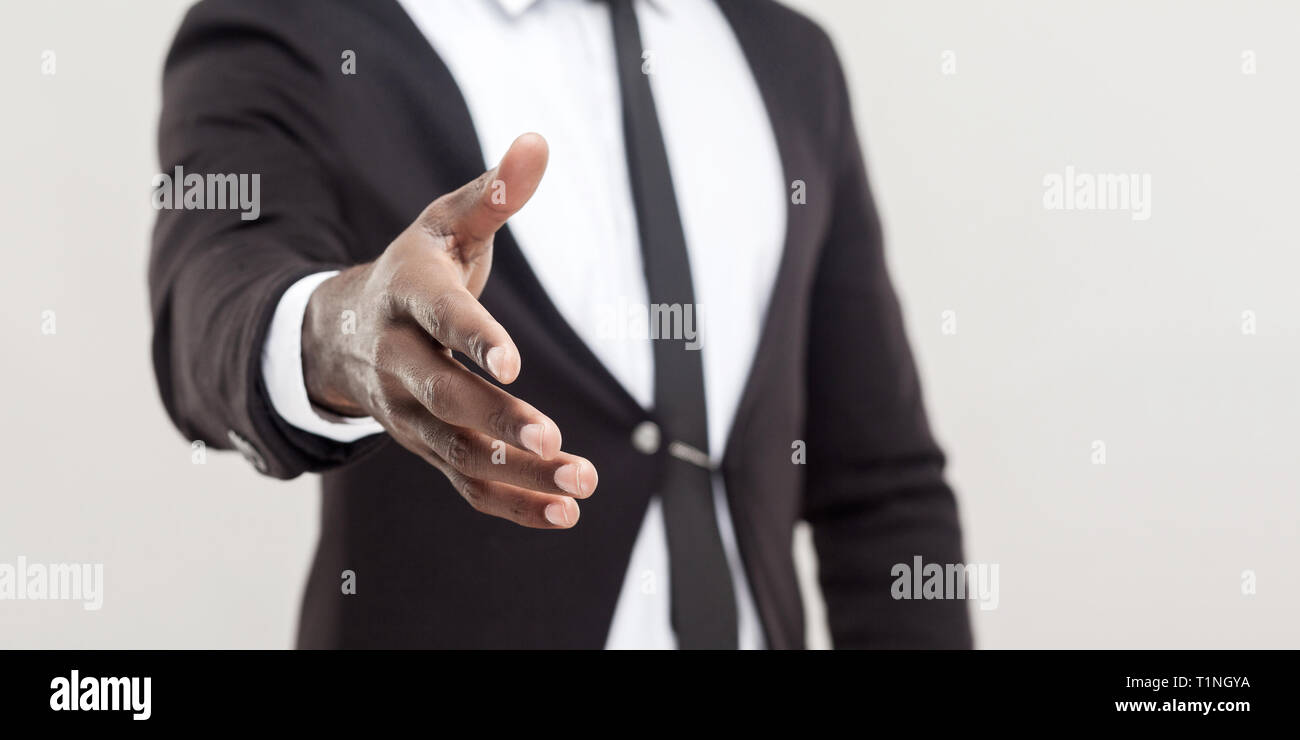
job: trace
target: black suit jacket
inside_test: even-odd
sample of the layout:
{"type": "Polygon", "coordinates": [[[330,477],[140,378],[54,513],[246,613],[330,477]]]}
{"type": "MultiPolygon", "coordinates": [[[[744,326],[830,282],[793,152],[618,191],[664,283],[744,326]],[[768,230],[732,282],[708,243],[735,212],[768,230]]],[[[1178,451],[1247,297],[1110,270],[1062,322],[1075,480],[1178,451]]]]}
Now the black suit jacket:
{"type": "MultiPolygon", "coordinates": [[[[507,228],[497,236],[494,270],[481,301],[511,333],[525,359],[525,370],[511,391],[546,411],[564,431],[566,448],[591,459],[601,472],[600,491],[583,505],[582,521],[573,531],[535,531],[475,513],[437,471],[383,435],[348,444],[335,443],[291,428],[270,409],[260,371],[260,352],[274,308],[286,287],[308,273],[370,261],[430,202],[486,169],[467,108],[447,68],[395,0],[206,0],[188,13],[166,60],[158,149],[163,172],[261,173],[261,218],[242,222],[237,211],[159,211],[149,274],[155,330],[153,355],[160,392],[170,416],[186,437],[239,448],[262,472],[280,478],[323,472],[322,533],[303,601],[300,647],[520,647],[599,648],[604,644],[631,550],[665,458],[636,451],[629,438],[637,424],[652,417],[623,390],[566,323],[545,294],[507,228]],[[341,74],[342,50],[356,52],[357,75],[341,74]],[[356,573],[357,594],[341,593],[341,572],[356,573]]],[[[803,615],[791,553],[792,528],[801,517],[812,524],[833,640],[837,647],[967,647],[971,642],[966,605],[959,601],[896,601],[890,595],[891,566],[920,555],[928,562],[955,563],[963,559],[954,499],[942,476],[943,458],[929,431],[897,301],[886,272],[879,221],[870,196],[841,68],[827,36],[809,20],[768,0],[719,0],[757,79],[777,141],[786,180],[806,184],[806,204],[790,203],[784,253],[753,366],[723,458],[723,472],[740,550],[770,647],[795,648],[804,645],[803,615]],[[794,441],[806,442],[806,465],[791,462],[794,441]]]]}

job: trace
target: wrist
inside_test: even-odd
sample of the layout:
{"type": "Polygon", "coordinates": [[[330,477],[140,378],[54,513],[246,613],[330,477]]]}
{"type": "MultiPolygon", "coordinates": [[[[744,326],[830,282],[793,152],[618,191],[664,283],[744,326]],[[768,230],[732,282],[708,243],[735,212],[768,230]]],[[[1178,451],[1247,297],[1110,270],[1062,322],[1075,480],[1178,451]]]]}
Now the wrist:
{"type": "Polygon", "coordinates": [[[308,301],[302,322],[301,357],[304,383],[311,403],[320,408],[340,416],[366,417],[367,412],[357,401],[347,381],[349,374],[349,341],[355,338],[355,315],[350,322],[345,313],[347,287],[354,282],[355,272],[360,268],[352,268],[326,280],[313,291],[308,301]]]}

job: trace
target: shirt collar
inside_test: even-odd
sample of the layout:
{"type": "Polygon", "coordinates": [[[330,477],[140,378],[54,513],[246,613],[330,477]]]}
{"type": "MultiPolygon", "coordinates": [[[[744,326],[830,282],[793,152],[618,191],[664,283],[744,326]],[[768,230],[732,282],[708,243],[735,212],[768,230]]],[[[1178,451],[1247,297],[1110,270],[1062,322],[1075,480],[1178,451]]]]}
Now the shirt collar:
{"type": "Polygon", "coordinates": [[[538,2],[538,0],[496,0],[497,3],[506,14],[511,17],[516,17],[520,15],[538,2]]]}
{"type": "MultiPolygon", "coordinates": [[[[516,18],[543,0],[495,0],[501,9],[511,18],[516,18]]],[[[658,10],[664,10],[664,0],[646,0],[650,5],[658,10]]]]}

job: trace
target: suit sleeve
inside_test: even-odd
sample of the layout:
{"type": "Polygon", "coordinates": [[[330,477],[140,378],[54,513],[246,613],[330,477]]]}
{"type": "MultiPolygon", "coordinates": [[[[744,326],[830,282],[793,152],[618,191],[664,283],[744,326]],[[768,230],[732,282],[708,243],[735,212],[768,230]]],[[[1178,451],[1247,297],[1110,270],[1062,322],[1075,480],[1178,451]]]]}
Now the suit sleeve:
{"type": "Polygon", "coordinates": [[[833,643],[836,648],[970,648],[972,641],[966,602],[960,600],[905,600],[892,597],[893,565],[913,564],[915,556],[940,565],[962,563],[962,545],[954,496],[943,477],[944,457],[931,435],[897,297],[887,274],[880,223],[871,195],[842,72],[831,51],[839,132],[832,156],[839,169],[834,181],[831,224],[820,260],[812,301],[808,369],[807,463],[804,517],[811,524],[833,643]]]}
{"type": "Polygon", "coordinates": [[[161,398],[172,420],[185,437],[219,448],[238,447],[259,471],[282,479],[340,464],[374,446],[379,438],[346,444],[298,431],[274,414],[261,372],[262,348],[278,301],[288,287],[306,275],[351,265],[351,236],[341,218],[337,194],[330,185],[339,176],[330,162],[329,99],[322,71],[286,28],[294,19],[274,19],[272,11],[254,3],[201,3],[189,12],[166,59],[163,80],[163,105],[157,134],[161,172],[172,177],[179,166],[185,175],[247,174],[248,195],[256,196],[258,218],[244,221],[238,208],[185,209],[179,202],[158,210],[148,275],[154,329],[152,357],[161,398]]]}

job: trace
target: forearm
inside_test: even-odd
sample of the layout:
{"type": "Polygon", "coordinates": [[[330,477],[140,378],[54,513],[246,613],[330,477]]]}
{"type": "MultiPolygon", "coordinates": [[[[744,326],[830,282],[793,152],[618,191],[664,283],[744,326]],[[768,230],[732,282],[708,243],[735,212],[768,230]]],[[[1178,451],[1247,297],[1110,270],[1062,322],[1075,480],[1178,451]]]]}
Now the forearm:
{"type": "Polygon", "coordinates": [[[808,358],[807,468],[804,517],[811,523],[834,642],[837,647],[970,647],[971,638],[965,601],[899,599],[892,591],[894,565],[911,564],[918,555],[927,563],[959,565],[964,561],[954,496],[942,477],[944,458],[931,433],[900,306],[888,275],[881,226],[871,194],[847,98],[841,79],[839,129],[834,155],[841,164],[834,188],[831,225],[824,241],[811,307],[808,358]]]}
{"type": "Polygon", "coordinates": [[[817,499],[842,501],[840,507],[808,512],[819,562],[819,576],[835,648],[856,649],[964,649],[972,647],[967,600],[958,598],[927,599],[913,592],[910,577],[900,597],[897,566],[904,566],[909,574],[916,563],[959,566],[964,562],[960,529],[953,496],[935,463],[924,470],[844,472],[808,482],[817,499]]]}
{"type": "Polygon", "coordinates": [[[342,457],[327,440],[313,440],[282,421],[273,410],[263,375],[263,350],[279,301],[289,287],[307,274],[345,267],[352,261],[328,168],[313,152],[330,151],[326,125],[305,116],[323,106],[316,77],[297,62],[300,57],[274,40],[282,36],[249,29],[236,45],[210,8],[195,7],[181,26],[164,71],[162,114],[158,125],[159,172],[172,174],[178,166],[191,176],[233,175],[258,189],[239,193],[253,204],[251,209],[187,208],[181,203],[160,203],[150,258],[149,281],[154,326],[153,357],[161,395],[171,417],[184,435],[216,447],[240,446],[253,463],[278,478],[331,464],[342,457]]]}
{"type": "Polygon", "coordinates": [[[157,274],[150,280],[156,297],[153,354],[156,375],[165,406],[179,429],[189,438],[221,449],[245,442],[255,449],[259,460],[249,457],[263,472],[280,477],[292,477],[311,464],[292,451],[294,445],[279,428],[270,405],[262,375],[263,349],[279,296],[304,273],[314,272],[317,266],[291,263],[273,264],[265,260],[236,256],[240,250],[234,246],[197,252],[167,278],[157,274]]]}

